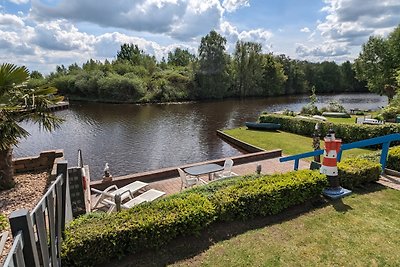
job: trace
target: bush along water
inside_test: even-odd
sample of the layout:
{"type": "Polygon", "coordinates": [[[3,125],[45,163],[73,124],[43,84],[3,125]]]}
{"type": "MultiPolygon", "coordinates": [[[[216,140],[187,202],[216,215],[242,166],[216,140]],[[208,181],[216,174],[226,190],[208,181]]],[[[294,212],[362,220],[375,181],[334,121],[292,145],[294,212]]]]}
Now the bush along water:
{"type": "Polygon", "coordinates": [[[381,136],[394,133],[400,133],[400,125],[396,124],[370,125],[337,123],[333,124],[328,122],[317,121],[311,118],[310,119],[304,118],[299,118],[276,114],[262,114],[259,118],[260,122],[279,123],[282,130],[288,132],[306,136],[312,136],[315,128],[315,124],[319,122],[321,134],[324,137],[328,132],[330,128],[334,129],[336,136],[341,138],[344,143],[349,143],[362,140],[381,136]]]}
{"type": "MultiPolygon", "coordinates": [[[[87,214],[73,221],[67,228],[62,246],[62,261],[64,266],[91,266],[105,263],[128,254],[134,254],[147,249],[155,249],[166,244],[178,236],[196,234],[215,221],[247,220],[255,217],[277,214],[288,208],[319,196],[328,185],[326,177],[317,171],[302,170],[281,174],[262,176],[247,176],[213,182],[205,186],[201,186],[149,203],[140,205],[131,209],[112,214],[98,213],[87,214]]],[[[351,188],[379,179],[379,164],[369,162],[363,159],[357,159],[353,161],[344,161],[339,164],[339,174],[344,187],[351,188]]]]}

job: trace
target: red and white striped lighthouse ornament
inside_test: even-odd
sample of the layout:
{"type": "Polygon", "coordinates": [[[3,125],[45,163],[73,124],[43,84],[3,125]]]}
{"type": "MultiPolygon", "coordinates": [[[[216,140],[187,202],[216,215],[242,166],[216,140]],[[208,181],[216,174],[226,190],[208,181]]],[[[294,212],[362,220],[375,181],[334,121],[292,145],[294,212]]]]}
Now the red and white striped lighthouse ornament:
{"type": "Polygon", "coordinates": [[[323,157],[322,165],[320,169],[320,173],[325,174],[328,176],[337,176],[338,174],[337,161],[337,156],[340,150],[341,144],[341,139],[337,139],[335,138],[335,134],[333,130],[330,130],[328,135],[324,138],[325,147],[323,157]]]}
{"type": "Polygon", "coordinates": [[[338,176],[337,157],[340,150],[342,141],[335,138],[335,132],[331,129],[327,135],[324,139],[325,147],[323,157],[322,165],[320,169],[320,173],[326,174],[329,182],[329,188],[325,189],[324,192],[325,195],[331,198],[339,198],[343,196],[347,195],[351,193],[351,191],[343,188],[340,185],[339,177],[338,176]]]}

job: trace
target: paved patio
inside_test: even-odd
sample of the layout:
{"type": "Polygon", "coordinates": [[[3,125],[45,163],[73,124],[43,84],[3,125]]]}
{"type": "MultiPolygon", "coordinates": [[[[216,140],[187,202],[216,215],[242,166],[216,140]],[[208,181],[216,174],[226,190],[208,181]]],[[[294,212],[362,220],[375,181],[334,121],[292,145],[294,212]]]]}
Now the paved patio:
{"type": "MultiPolygon", "coordinates": [[[[239,165],[234,165],[231,170],[239,175],[244,175],[251,174],[255,173],[257,164],[260,164],[262,168],[261,174],[285,173],[293,170],[294,162],[285,162],[283,163],[279,162],[279,157],[271,159],[253,162],[239,165]]],[[[180,192],[181,182],[179,176],[176,177],[162,180],[150,183],[149,187],[166,192],[167,196],[168,195],[180,192]]],[[[308,169],[310,164],[309,162],[305,161],[300,161],[299,169],[308,169]]],[[[205,181],[208,181],[208,174],[200,177],[205,181]]]]}

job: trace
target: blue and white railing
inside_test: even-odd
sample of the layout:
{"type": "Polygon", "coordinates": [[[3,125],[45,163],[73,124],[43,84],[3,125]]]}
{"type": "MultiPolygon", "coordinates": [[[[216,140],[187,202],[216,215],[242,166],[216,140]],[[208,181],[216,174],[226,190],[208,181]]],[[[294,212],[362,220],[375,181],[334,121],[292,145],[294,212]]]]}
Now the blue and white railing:
{"type": "MultiPolygon", "coordinates": [[[[394,141],[400,141],[400,133],[395,133],[397,134],[392,134],[374,138],[359,141],[342,145],[337,157],[337,160],[340,161],[342,156],[342,152],[346,150],[371,146],[376,145],[382,145],[382,150],[380,160],[382,171],[385,169],[390,143],[394,141]]],[[[285,162],[289,161],[294,160],[294,170],[298,170],[299,164],[299,160],[303,158],[314,157],[312,156],[322,155],[324,152],[324,150],[316,150],[314,151],[308,152],[300,154],[289,156],[280,158],[280,162],[285,162]]]]}

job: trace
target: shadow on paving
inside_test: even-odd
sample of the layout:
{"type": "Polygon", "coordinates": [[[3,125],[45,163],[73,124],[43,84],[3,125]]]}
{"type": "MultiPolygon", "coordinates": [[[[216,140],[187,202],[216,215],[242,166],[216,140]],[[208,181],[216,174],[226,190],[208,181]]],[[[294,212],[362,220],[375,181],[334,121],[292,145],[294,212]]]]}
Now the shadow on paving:
{"type": "MultiPolygon", "coordinates": [[[[124,257],[119,260],[115,259],[108,263],[99,266],[104,267],[120,267],[149,266],[164,266],[192,258],[206,250],[216,243],[225,240],[227,240],[251,230],[259,229],[271,225],[294,219],[311,211],[320,208],[331,205],[339,212],[344,212],[352,208],[348,205],[344,204],[342,200],[327,200],[321,196],[305,203],[292,207],[277,215],[256,218],[245,221],[223,222],[217,222],[212,224],[205,229],[201,231],[199,235],[183,236],[176,238],[157,250],[149,250],[124,257]]],[[[354,191],[358,194],[366,194],[382,190],[386,187],[376,184],[360,189],[354,191]]]]}

